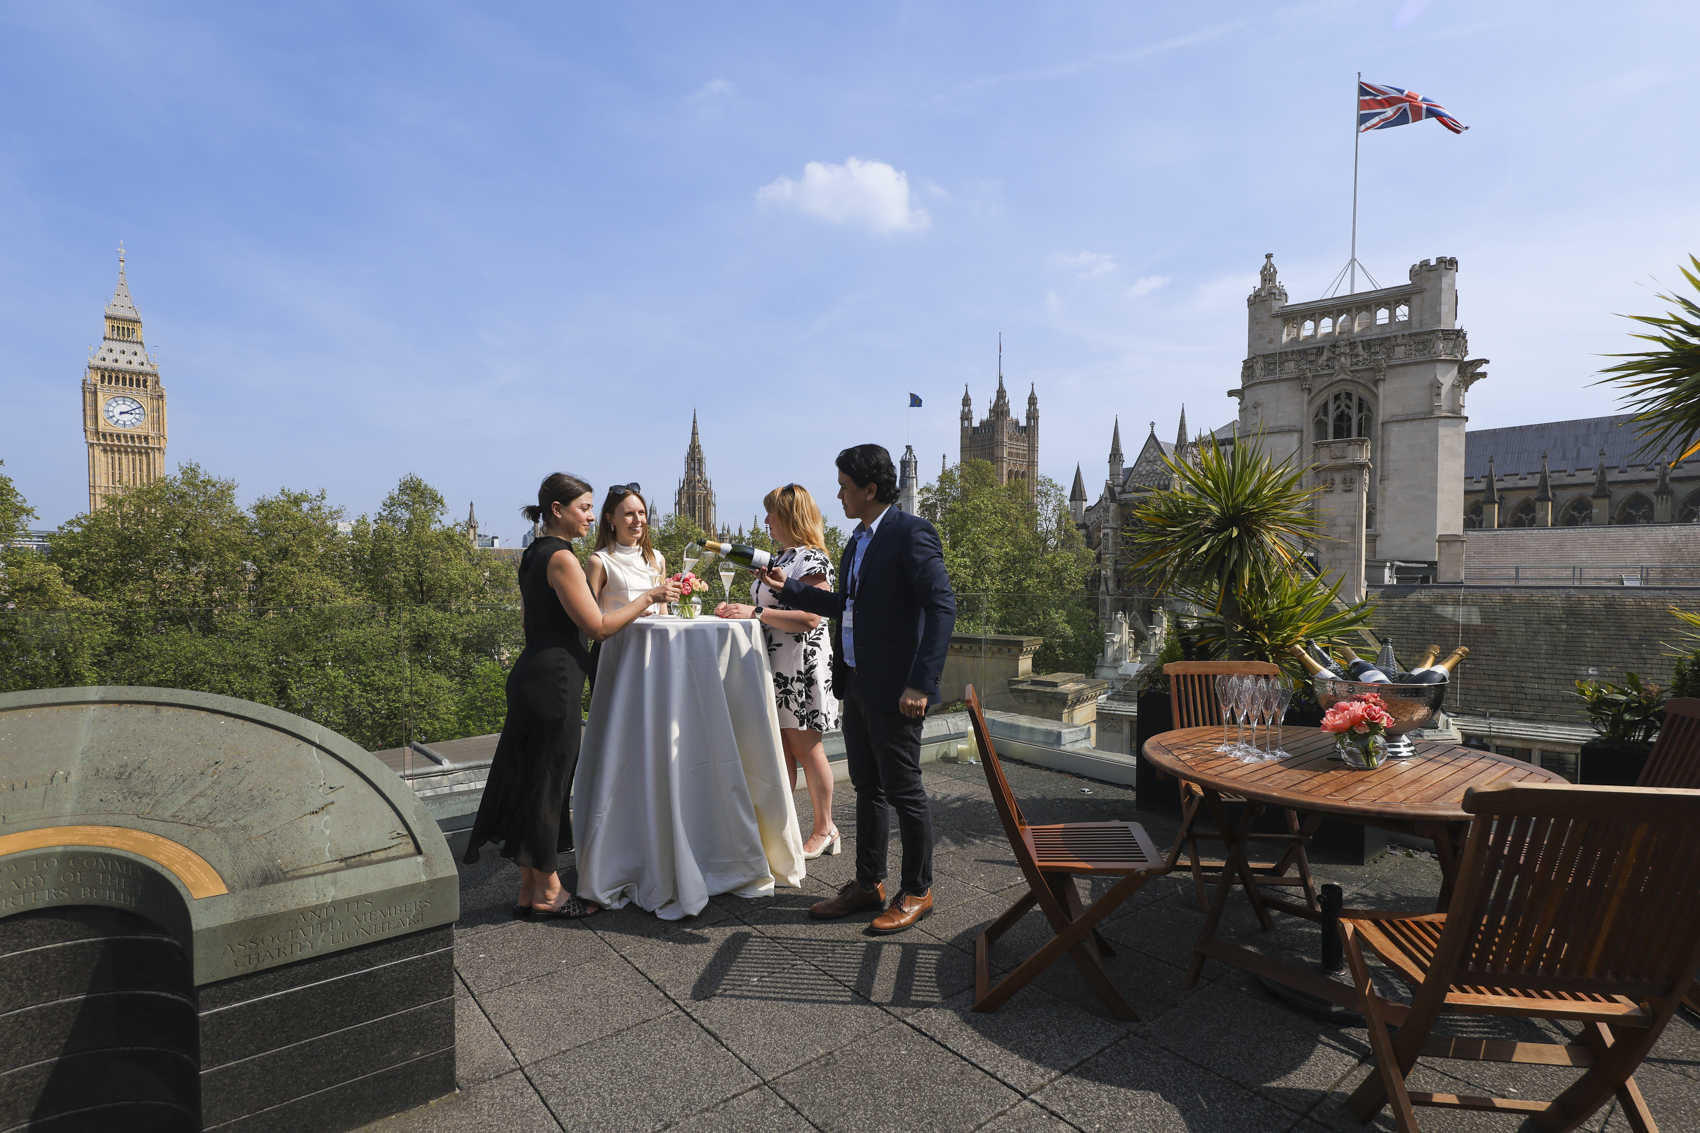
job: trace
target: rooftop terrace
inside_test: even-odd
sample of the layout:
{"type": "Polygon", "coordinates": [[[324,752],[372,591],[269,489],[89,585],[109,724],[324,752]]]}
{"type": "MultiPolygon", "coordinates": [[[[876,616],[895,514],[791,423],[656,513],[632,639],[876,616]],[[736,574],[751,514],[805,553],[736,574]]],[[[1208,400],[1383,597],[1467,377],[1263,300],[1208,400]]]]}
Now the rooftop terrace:
{"type": "MultiPolygon", "coordinates": [[[[1058,963],[993,1016],[971,1013],[974,936],[1020,894],[1022,884],[977,765],[928,764],[925,775],[935,816],[937,912],[908,933],[882,938],[864,935],[865,920],[812,922],[806,909],[853,875],[849,807],[840,799],[846,853],[814,862],[803,888],[756,901],[719,896],[700,917],[670,924],[630,907],[577,922],[516,922],[509,915],[518,873],[494,853],[461,870],[462,915],[456,932],[459,1094],[367,1127],[368,1133],[593,1130],[1065,1131],[1070,1130],[1303,1131],[1392,1129],[1388,1115],[1361,1126],[1342,1100],[1371,1069],[1364,1031],[1316,1022],[1272,1000],[1248,974],[1212,962],[1196,990],[1183,992],[1179,981],[1203,917],[1182,878],[1159,878],[1122,907],[1104,930],[1120,953],[1108,962],[1112,979],[1143,1018],[1132,1024],[1111,1019],[1070,963],[1058,963]]],[[[1134,811],[1132,790],[1006,762],[1011,783],[1033,823],[1136,817],[1163,846],[1175,833],[1172,821],[1134,811]]],[[[1396,849],[1365,866],[1342,866],[1313,851],[1318,877],[1344,886],[1347,906],[1429,910],[1439,883],[1438,864],[1420,852],[1396,849]]],[[[1690,1128],[1700,1108],[1700,1026],[1680,1014],[1635,1078],[1666,1130],[1690,1128]]],[[[1426,1089],[1549,1096],[1576,1071],[1453,1063],[1470,1079],[1429,1073],[1426,1089]]],[[[1223,925],[1237,941],[1271,952],[1316,957],[1318,926],[1286,918],[1264,935],[1237,894],[1223,925]]],[[[1422,1119],[1429,1130],[1515,1130],[1515,1117],[1430,1111],[1422,1119]]],[[[1046,934],[1036,912],[994,948],[993,963],[1018,963],[1046,934]]],[[[1587,1130],[1628,1129],[1614,1105],[1591,1118],[1587,1130]]],[[[808,795],[799,791],[796,804],[807,829],[808,795]]]]}

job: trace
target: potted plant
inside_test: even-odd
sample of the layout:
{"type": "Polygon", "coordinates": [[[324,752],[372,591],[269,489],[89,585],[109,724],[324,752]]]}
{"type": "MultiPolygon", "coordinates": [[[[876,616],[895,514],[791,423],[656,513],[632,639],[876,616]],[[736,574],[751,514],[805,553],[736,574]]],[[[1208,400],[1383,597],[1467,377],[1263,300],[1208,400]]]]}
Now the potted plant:
{"type": "Polygon", "coordinates": [[[1598,737],[1581,747],[1578,765],[1578,782],[1591,785],[1633,785],[1639,778],[1661,723],[1667,692],[1655,683],[1645,682],[1635,673],[1627,672],[1621,685],[1600,681],[1577,681],[1575,685],[1598,737]]]}

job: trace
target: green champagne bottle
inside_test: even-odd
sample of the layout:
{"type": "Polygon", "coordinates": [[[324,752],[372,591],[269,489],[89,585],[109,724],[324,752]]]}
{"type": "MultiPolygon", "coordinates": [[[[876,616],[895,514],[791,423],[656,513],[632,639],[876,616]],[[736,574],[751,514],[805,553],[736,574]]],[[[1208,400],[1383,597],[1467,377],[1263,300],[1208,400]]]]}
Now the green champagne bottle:
{"type": "Polygon", "coordinates": [[[766,570],[772,564],[772,557],[769,552],[746,544],[734,544],[722,543],[711,540],[704,540],[703,547],[720,555],[723,559],[753,571],[766,570]]]}

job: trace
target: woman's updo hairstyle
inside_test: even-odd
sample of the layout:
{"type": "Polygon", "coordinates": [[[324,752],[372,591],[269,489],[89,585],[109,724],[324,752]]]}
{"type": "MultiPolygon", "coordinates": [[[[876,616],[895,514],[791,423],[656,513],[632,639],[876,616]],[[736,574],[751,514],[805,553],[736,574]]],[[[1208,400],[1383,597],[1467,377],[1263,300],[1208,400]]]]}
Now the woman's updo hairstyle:
{"type": "Polygon", "coordinates": [[[573,475],[562,472],[557,472],[544,479],[538,491],[538,504],[521,507],[521,513],[531,522],[535,524],[552,515],[552,503],[559,502],[564,506],[594,490],[589,484],[573,475]]]}

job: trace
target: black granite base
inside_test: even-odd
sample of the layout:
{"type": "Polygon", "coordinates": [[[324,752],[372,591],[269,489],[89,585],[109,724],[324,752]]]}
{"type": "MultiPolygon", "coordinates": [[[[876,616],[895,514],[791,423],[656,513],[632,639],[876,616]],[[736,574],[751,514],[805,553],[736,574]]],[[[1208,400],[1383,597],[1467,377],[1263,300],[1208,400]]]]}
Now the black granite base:
{"type": "Polygon", "coordinates": [[[139,1133],[196,1133],[201,1129],[195,999],[189,960],[181,944],[150,920],[112,908],[64,906],[0,919],[0,1106],[0,1129],[19,1127],[63,1133],[85,1130],[133,1130],[139,1133]]]}
{"type": "Polygon", "coordinates": [[[209,985],[200,988],[201,1089],[205,1128],[220,1133],[244,1133],[283,1128],[338,1133],[454,1091],[453,928],[445,926],[209,985]]]}

